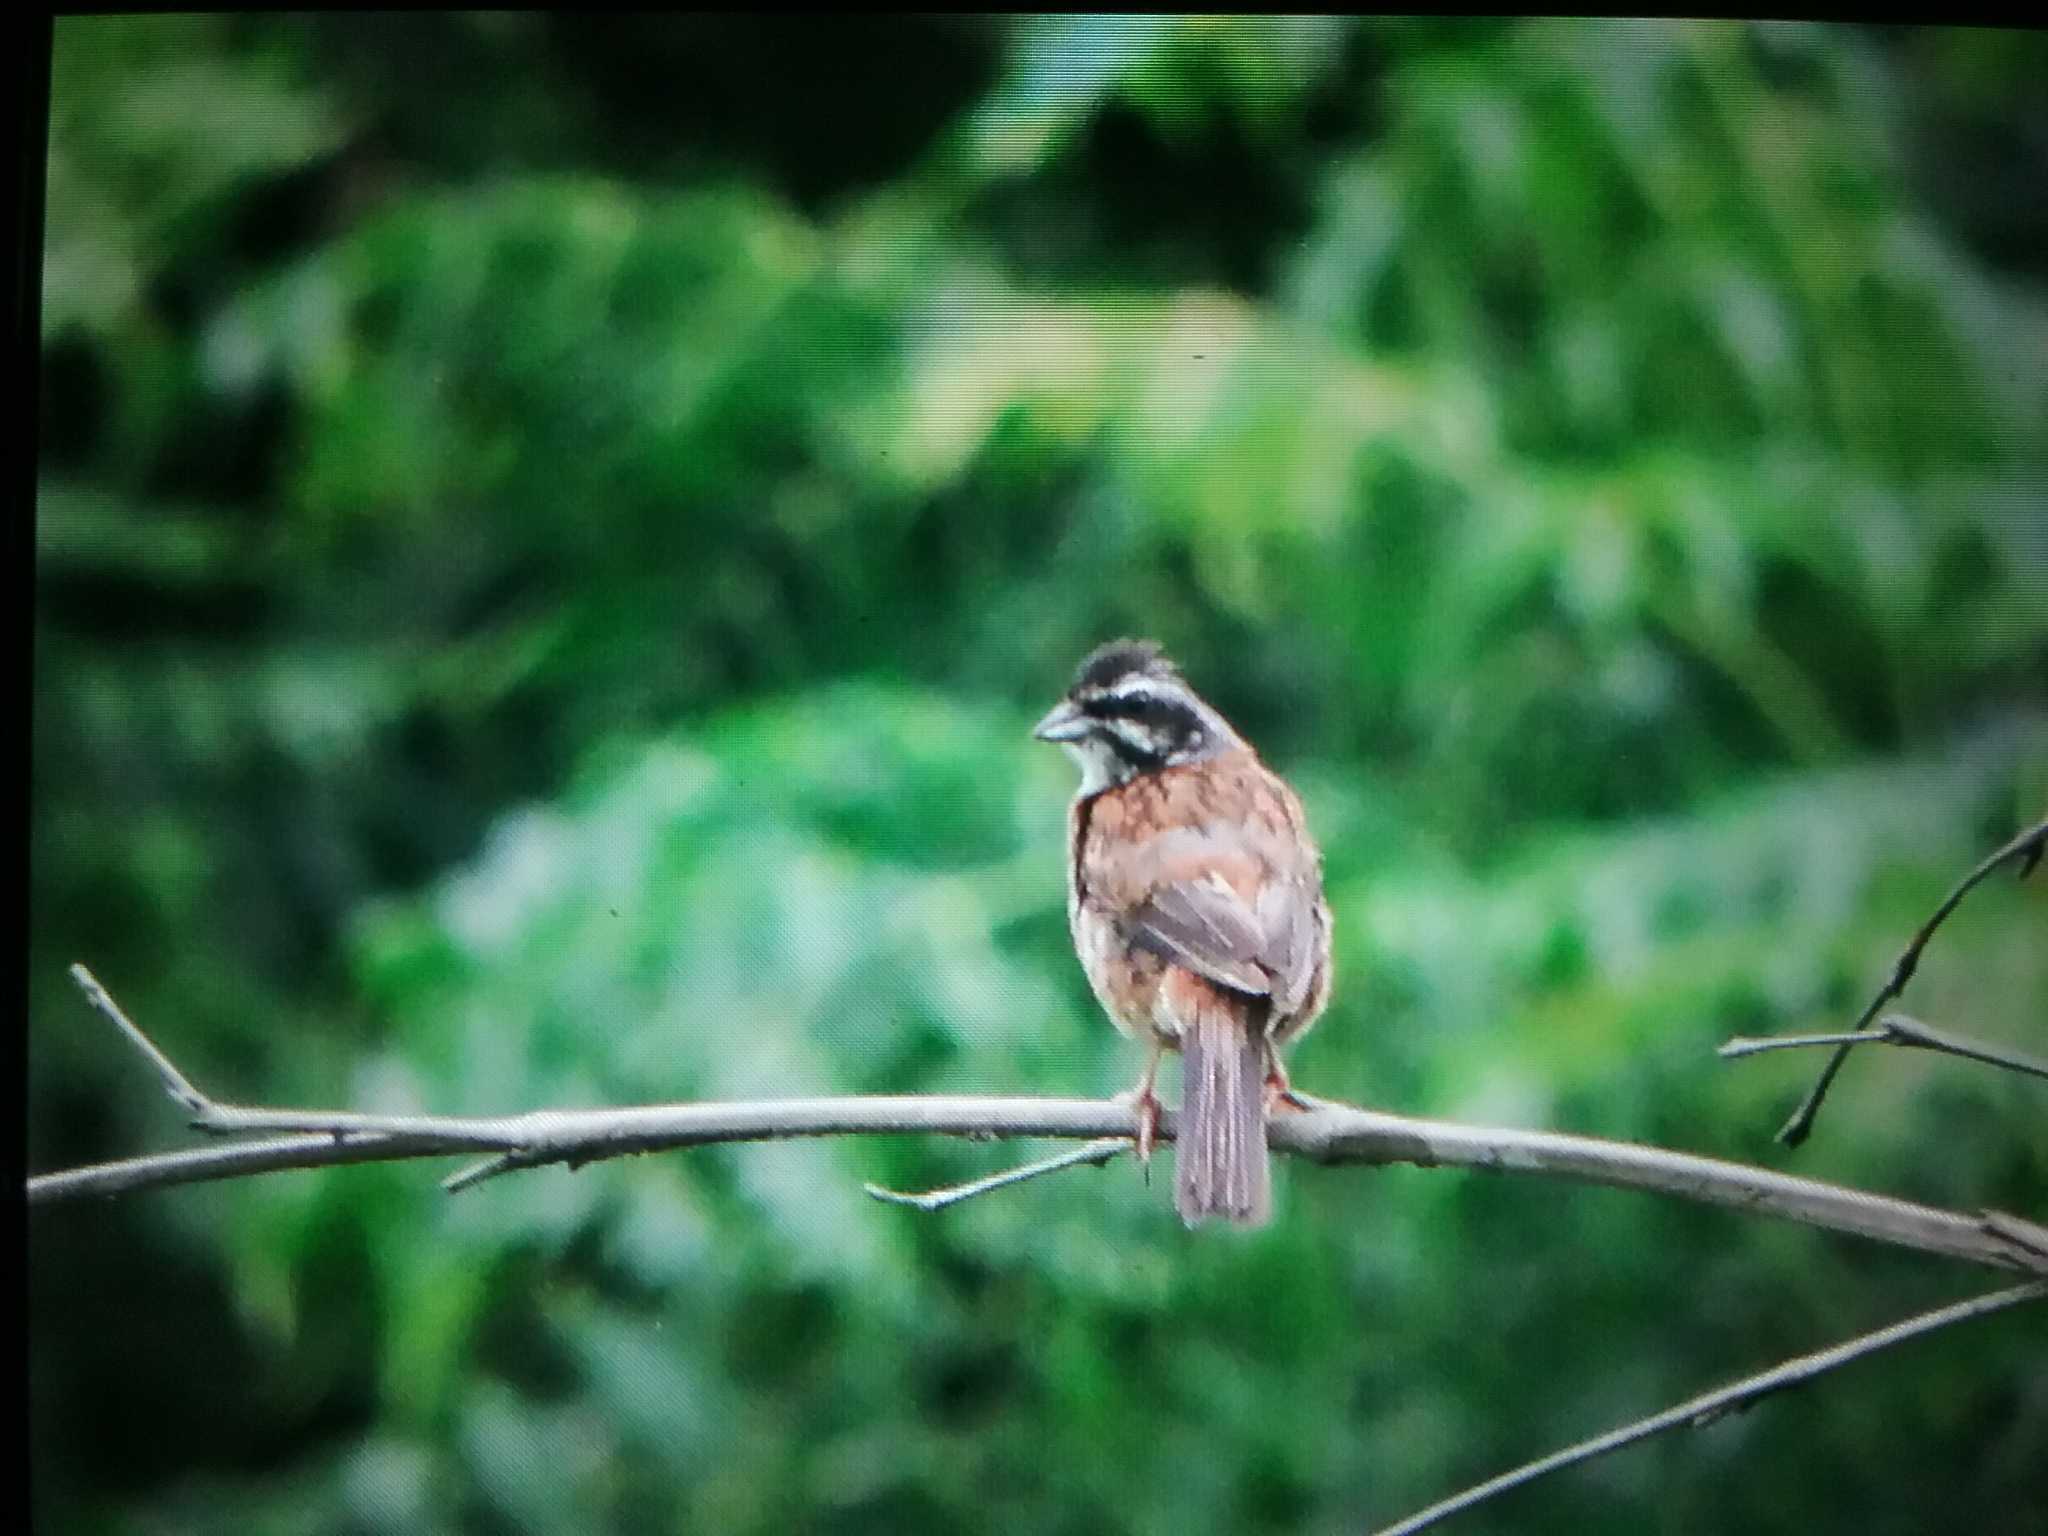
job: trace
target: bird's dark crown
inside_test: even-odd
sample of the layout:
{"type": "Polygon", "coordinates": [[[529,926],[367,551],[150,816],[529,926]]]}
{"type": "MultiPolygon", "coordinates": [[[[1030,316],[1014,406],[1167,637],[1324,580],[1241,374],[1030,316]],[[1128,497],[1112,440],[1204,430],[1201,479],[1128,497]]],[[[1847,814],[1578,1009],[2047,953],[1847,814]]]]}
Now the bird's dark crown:
{"type": "Polygon", "coordinates": [[[1081,662],[1069,693],[1074,697],[1106,690],[1125,677],[1143,676],[1180,681],[1180,675],[1159,644],[1151,640],[1118,639],[1098,647],[1081,662]]]}

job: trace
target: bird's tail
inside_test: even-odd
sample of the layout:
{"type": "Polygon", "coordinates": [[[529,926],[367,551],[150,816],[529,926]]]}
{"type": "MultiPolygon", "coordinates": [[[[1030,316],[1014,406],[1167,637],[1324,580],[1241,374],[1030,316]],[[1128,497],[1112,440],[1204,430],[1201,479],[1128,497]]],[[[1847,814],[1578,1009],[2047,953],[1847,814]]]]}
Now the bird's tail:
{"type": "Polygon", "coordinates": [[[1265,1051],[1262,1037],[1229,1009],[1214,1005],[1201,1008],[1184,1040],[1183,1104],[1176,1142],[1176,1207],[1189,1226],[1215,1215],[1246,1227],[1262,1226],[1271,1218],[1269,1159],[1265,1130],[1265,1051]]]}

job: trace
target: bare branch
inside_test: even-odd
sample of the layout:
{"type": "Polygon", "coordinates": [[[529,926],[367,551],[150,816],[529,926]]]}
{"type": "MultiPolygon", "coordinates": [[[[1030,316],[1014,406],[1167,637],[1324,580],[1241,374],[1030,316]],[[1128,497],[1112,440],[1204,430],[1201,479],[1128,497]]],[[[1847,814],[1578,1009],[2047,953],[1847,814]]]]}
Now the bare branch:
{"type": "Polygon", "coordinates": [[[1587,1462],[1670,1429],[1702,1426],[1730,1412],[1746,1409],[1762,1398],[1799,1385],[1896,1344],[1945,1327],[2048,1296],[2048,1281],[2036,1281],[1931,1311],[1821,1351],[1802,1356],[1525,1465],[1458,1494],[1380,1531],[1375,1536],[1411,1536],[1492,1498],[1567,1467],[1587,1462]]]}
{"type": "Polygon", "coordinates": [[[1986,1227],[1982,1215],[1962,1215],[1758,1167],[1637,1144],[1552,1133],[1465,1126],[1450,1122],[1408,1118],[1355,1108],[1327,1107],[1311,1113],[1276,1116],[1269,1124],[1270,1145],[1326,1163],[1411,1163],[1421,1166],[1456,1166],[1568,1179],[1641,1190],[1758,1213],[2027,1273],[2048,1275],[2043,1257],[2005,1231],[1986,1227]]]}
{"type": "MultiPolygon", "coordinates": [[[[456,1177],[466,1183],[492,1173],[717,1143],[844,1135],[951,1135],[982,1139],[1044,1138],[1130,1142],[1138,1127],[1129,1101],[967,1097],[848,1097],[544,1111],[476,1119],[220,1105],[200,1094],[153,1045],[144,1053],[172,1093],[211,1129],[293,1131],[278,1139],[138,1158],[31,1178],[27,1193],[33,1204],[286,1170],[491,1151],[499,1155],[456,1177]]],[[[2048,1276],[2048,1256],[2017,1227],[1995,1225],[1979,1214],[1948,1211],[1759,1168],[1631,1143],[1411,1118],[1319,1101],[1313,1109],[1275,1113],[1268,1124],[1272,1148],[1325,1164],[1408,1164],[1486,1169],[1630,1188],[1758,1213],[2009,1270],[2048,1276]]],[[[1158,1128],[1161,1140],[1174,1140],[1179,1116],[1168,1110],[1158,1128]]],[[[142,1043],[141,1032],[123,1020],[123,1038],[142,1043]]]]}
{"type": "MultiPolygon", "coordinates": [[[[27,1193],[34,1204],[287,1170],[464,1154],[493,1138],[508,1148],[500,1160],[509,1168],[595,1161],[622,1155],[720,1143],[824,1136],[938,1134],[984,1139],[1053,1138],[1129,1141],[1135,1131],[1128,1103],[1095,1100],[878,1096],[729,1103],[694,1103],[580,1111],[550,1111],[492,1120],[392,1118],[393,1134],[310,1134],[137,1158],[31,1178],[27,1193]]],[[[1476,1127],[1335,1106],[1275,1117],[1268,1127],[1272,1147],[1322,1163],[1477,1168],[1631,1188],[1744,1210],[2008,1270],[2048,1275],[2048,1254],[1978,1214],[1949,1211],[1744,1165],[1645,1146],[1558,1134],[1476,1127]]],[[[1159,1128],[1162,1141],[1174,1139],[1178,1115],[1168,1110],[1159,1128]]],[[[352,1126],[376,1126],[380,1116],[346,1116],[352,1126]]],[[[290,1113],[316,1125],[318,1112],[290,1113]]]]}
{"type": "Polygon", "coordinates": [[[1904,1014],[1892,1013],[1882,1016],[1870,1030],[1762,1037],[1735,1036],[1718,1048],[1718,1054],[1728,1060],[1770,1051],[1833,1045],[1850,1046],[1868,1043],[1927,1049],[1996,1066],[2017,1073],[2048,1079],[2048,1060],[1939,1029],[1904,1014]]]}
{"type": "Polygon", "coordinates": [[[1784,1145],[1796,1147],[1806,1139],[1833,1080],[1880,1010],[1889,1002],[1901,996],[1928,942],[1968,893],[2007,860],[2018,860],[2018,877],[2025,878],[2039,864],[2048,845],[2048,818],[2043,819],[1982,860],[1956,884],[1936,910],[1926,919],[1894,963],[1890,975],[1850,1028],[1854,1037],[1836,1044],[1833,1053],[1805,1098],[1776,1136],[1784,1145]]]}
{"type": "Polygon", "coordinates": [[[1135,1129],[1131,1106],[1112,1101],[1013,1098],[872,1096],[723,1103],[705,1102],[532,1113],[498,1118],[387,1116],[314,1110],[234,1110],[253,1126],[298,1130],[297,1135],[124,1160],[35,1177],[27,1184],[31,1202],[111,1194],[288,1169],[311,1169],[347,1163],[470,1154],[483,1147],[501,1150],[485,1167],[502,1172],[564,1162],[573,1165],[631,1154],[722,1143],[849,1135],[941,1134],[979,1139],[1132,1137],[1135,1129]]]}

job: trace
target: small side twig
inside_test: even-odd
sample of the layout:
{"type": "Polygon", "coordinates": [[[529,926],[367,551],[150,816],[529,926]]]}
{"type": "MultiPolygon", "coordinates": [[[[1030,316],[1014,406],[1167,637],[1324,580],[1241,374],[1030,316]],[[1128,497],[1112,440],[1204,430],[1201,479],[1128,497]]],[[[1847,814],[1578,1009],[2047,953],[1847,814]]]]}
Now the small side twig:
{"type": "Polygon", "coordinates": [[[1130,1138],[1101,1138],[1057,1154],[958,1185],[917,1193],[892,1190],[871,1182],[863,1184],[864,1193],[879,1201],[932,1212],[1032,1179],[1086,1164],[1100,1166],[1135,1145],[1130,1138]]]}
{"type": "Polygon", "coordinates": [[[1901,996],[1931,938],[1970,891],[2007,860],[2018,860],[2018,876],[2023,879],[2035,869],[2048,849],[2048,818],[2044,818],[1986,857],[1951,889],[1937,909],[1925,920],[1894,963],[1890,974],[1832,1053],[1808,1094],[1777,1134],[1778,1141],[1795,1148],[1807,1138],[1826,1095],[1850,1052],[1864,1040],[1871,1022],[1887,1004],[1901,996]]]}
{"type": "Polygon", "coordinates": [[[489,1179],[514,1170],[519,1166],[512,1152],[504,1152],[467,1166],[441,1180],[443,1191],[452,1194],[459,1193],[489,1179]]]}
{"type": "Polygon", "coordinates": [[[1720,1057],[1732,1059],[1770,1051],[1821,1046],[1851,1046],[1869,1043],[1931,1050],[1992,1065],[2018,1073],[2048,1079],[2048,1060],[1938,1029],[1902,1013],[1889,1013],[1878,1019],[1874,1027],[1866,1030],[1763,1037],[1734,1036],[1717,1049],[1720,1057]]]}
{"type": "Polygon", "coordinates": [[[110,994],[84,964],[75,962],[69,969],[69,974],[84,996],[89,1006],[110,1022],[155,1069],[168,1095],[194,1117],[195,1124],[204,1125],[215,1106],[212,1100],[189,1081],[169,1058],[129,1019],[110,994]]]}
{"type": "MultiPolygon", "coordinates": [[[[254,1132],[297,1133],[290,1140],[265,1144],[278,1155],[324,1141],[368,1147],[379,1146],[397,1156],[405,1145],[468,1146],[483,1148],[518,1148],[527,1144],[531,1130],[514,1130],[507,1121],[452,1121],[443,1117],[381,1115],[328,1110],[308,1111],[243,1106],[219,1101],[198,1088],[129,1016],[86,966],[75,962],[68,971],[90,1006],[113,1025],[156,1072],[167,1094],[190,1114],[192,1128],[217,1136],[235,1136],[254,1132]]],[[[258,1159],[233,1165],[245,1172],[265,1166],[299,1166],[285,1163],[267,1164],[258,1159]]]]}
{"type": "Polygon", "coordinates": [[[1671,1429],[1703,1426],[1729,1413],[1746,1409],[1768,1395],[1788,1389],[1912,1338],[2027,1302],[2048,1298],[2048,1281],[2035,1281],[1927,1312],[1823,1350],[1804,1355],[1537,1460],[1446,1499],[1377,1532],[1374,1536],[1411,1536],[1479,1504],[1565,1468],[1587,1462],[1671,1429]]]}

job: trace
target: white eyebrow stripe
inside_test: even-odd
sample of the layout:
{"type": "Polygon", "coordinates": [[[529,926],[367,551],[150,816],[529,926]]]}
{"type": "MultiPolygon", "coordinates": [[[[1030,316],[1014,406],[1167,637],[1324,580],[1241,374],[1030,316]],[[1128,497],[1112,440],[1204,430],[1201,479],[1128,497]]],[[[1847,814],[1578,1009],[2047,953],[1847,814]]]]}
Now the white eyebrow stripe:
{"type": "Polygon", "coordinates": [[[1120,682],[1095,696],[1102,701],[1128,702],[1149,701],[1153,702],[1172,701],[1189,703],[1187,690],[1183,687],[1163,683],[1153,679],[1140,677],[1120,682]]]}

